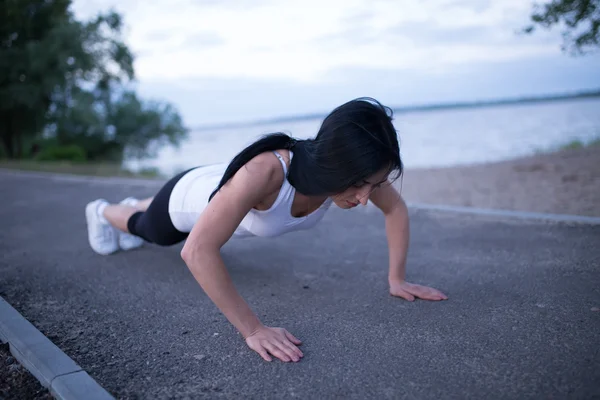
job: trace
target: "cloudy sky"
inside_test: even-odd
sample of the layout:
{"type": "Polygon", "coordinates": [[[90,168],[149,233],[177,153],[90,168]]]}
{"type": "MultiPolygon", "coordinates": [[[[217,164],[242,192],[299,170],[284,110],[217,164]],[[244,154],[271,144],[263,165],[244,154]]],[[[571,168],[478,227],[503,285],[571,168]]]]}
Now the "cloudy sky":
{"type": "Polygon", "coordinates": [[[560,31],[539,31],[531,37],[515,33],[526,24],[532,7],[529,0],[241,0],[156,0],[143,2],[135,0],[74,0],[73,10],[79,18],[87,19],[112,7],[124,15],[126,27],[126,41],[136,56],[137,88],[142,97],[170,101],[178,108],[188,126],[231,122],[327,111],[343,102],[359,96],[372,96],[391,106],[490,99],[573,91],[600,87],[600,55],[574,58],[562,53],[560,31]]]}

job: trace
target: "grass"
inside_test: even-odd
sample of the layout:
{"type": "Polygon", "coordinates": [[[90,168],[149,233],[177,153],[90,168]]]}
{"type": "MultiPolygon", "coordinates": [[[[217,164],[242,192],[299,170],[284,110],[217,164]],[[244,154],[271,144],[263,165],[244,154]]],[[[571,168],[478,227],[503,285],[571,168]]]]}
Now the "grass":
{"type": "Polygon", "coordinates": [[[29,160],[12,160],[0,159],[0,168],[19,170],[61,173],[79,175],[111,177],[149,178],[164,178],[156,168],[149,168],[143,169],[138,172],[131,171],[123,168],[119,164],[101,163],[82,163],[60,162],[45,162],[29,160]]]}
{"type": "Polygon", "coordinates": [[[554,147],[541,149],[542,148],[535,149],[534,154],[545,154],[558,152],[568,150],[584,149],[585,148],[600,147],[600,136],[587,142],[583,142],[577,139],[562,144],[554,147]]]}
{"type": "Polygon", "coordinates": [[[600,137],[599,137],[587,143],[584,143],[579,140],[574,140],[563,145],[559,147],[559,150],[564,150],[577,149],[593,147],[600,146],[600,137]]]}

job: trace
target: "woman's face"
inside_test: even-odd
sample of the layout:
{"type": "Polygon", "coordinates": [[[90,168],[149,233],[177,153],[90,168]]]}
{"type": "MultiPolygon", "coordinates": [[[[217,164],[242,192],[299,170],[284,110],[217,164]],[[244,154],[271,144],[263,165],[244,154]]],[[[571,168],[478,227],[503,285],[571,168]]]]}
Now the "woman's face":
{"type": "Polygon", "coordinates": [[[331,197],[334,203],[339,207],[345,209],[353,208],[361,204],[366,205],[369,199],[370,194],[377,188],[386,183],[389,173],[388,169],[382,169],[382,170],[372,175],[363,181],[358,183],[342,192],[331,197]]]}

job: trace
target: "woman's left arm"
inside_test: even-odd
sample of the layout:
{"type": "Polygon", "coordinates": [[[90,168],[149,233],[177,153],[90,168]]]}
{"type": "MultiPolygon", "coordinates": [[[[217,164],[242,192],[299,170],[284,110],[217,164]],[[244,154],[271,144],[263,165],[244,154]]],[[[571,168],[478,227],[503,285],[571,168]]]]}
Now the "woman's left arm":
{"type": "Polygon", "coordinates": [[[406,269],[406,265],[410,236],[410,226],[407,206],[404,200],[391,183],[387,183],[373,191],[370,196],[370,200],[384,213],[389,253],[389,270],[388,279],[391,295],[403,298],[409,301],[413,301],[415,297],[427,300],[446,300],[447,296],[436,289],[425,286],[409,283],[405,281],[406,269]]]}

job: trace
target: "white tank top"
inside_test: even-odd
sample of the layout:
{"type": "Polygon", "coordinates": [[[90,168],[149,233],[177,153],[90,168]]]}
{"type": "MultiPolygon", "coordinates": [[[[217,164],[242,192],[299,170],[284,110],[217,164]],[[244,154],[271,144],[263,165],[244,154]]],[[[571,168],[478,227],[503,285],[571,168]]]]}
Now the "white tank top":
{"type": "MultiPolygon", "coordinates": [[[[247,237],[251,236],[268,237],[281,235],[288,232],[311,228],[322,219],[332,202],[332,198],[328,198],[317,210],[303,217],[293,217],[290,213],[296,190],[287,180],[287,166],[280,154],[274,152],[282,164],[285,177],[277,198],[269,210],[250,210],[235,230],[233,237],[247,237]]],[[[218,185],[228,165],[222,163],[197,168],[187,173],[176,183],[171,194],[169,202],[169,214],[174,227],[182,232],[190,232],[208,203],[209,196],[218,185]]],[[[294,156],[290,150],[290,159],[294,156]]]]}

